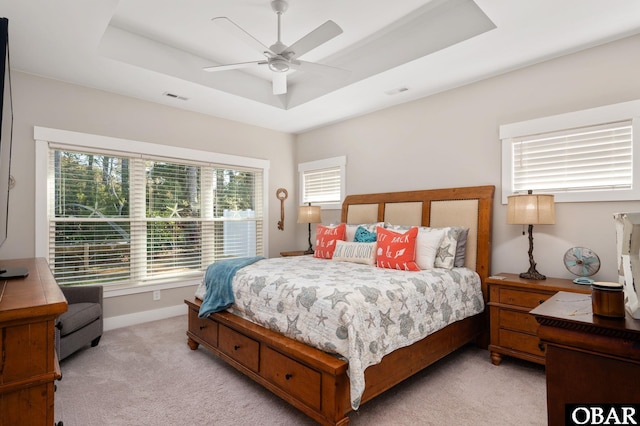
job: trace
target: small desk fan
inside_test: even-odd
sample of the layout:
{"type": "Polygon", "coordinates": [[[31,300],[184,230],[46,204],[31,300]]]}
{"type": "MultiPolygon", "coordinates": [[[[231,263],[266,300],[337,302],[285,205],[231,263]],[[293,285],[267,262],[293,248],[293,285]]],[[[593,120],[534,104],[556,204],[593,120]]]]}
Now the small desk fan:
{"type": "Polygon", "coordinates": [[[596,253],[589,249],[584,247],[573,247],[566,251],[563,258],[564,264],[568,271],[579,277],[572,281],[577,284],[590,285],[595,281],[587,277],[597,274],[600,268],[600,260],[596,253]]]}

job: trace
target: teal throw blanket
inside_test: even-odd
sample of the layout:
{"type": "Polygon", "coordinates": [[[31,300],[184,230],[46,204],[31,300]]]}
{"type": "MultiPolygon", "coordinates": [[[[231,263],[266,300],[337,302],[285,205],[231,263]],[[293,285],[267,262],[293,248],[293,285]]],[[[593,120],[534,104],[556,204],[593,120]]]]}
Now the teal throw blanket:
{"type": "Polygon", "coordinates": [[[206,271],[204,279],[206,290],[205,296],[200,308],[198,316],[205,319],[211,313],[224,310],[230,306],[235,301],[232,288],[232,281],[235,274],[240,268],[251,264],[264,258],[260,256],[255,257],[247,257],[222,260],[209,265],[206,271]]]}

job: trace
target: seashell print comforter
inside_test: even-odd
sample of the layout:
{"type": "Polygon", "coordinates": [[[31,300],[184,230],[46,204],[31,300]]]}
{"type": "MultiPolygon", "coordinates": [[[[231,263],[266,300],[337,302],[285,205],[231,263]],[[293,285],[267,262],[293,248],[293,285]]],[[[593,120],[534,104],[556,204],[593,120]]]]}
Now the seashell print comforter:
{"type": "MultiPolygon", "coordinates": [[[[238,270],[233,280],[235,302],[227,311],[309,345],[340,356],[348,361],[352,408],[357,410],[365,387],[364,372],[367,367],[380,362],[383,356],[399,348],[407,346],[452,323],[482,312],[484,308],[480,279],[476,272],[467,268],[435,269],[415,272],[384,269],[366,265],[315,258],[311,256],[301,256],[264,259],[238,270]]],[[[196,292],[196,297],[203,298],[205,287],[201,285],[196,292]]]]}

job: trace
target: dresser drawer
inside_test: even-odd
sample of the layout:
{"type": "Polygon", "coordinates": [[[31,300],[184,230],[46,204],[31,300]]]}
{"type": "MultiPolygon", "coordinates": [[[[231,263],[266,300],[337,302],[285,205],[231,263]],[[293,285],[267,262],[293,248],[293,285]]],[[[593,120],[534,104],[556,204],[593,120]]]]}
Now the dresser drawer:
{"type": "Polygon", "coordinates": [[[188,327],[190,332],[204,340],[206,342],[213,346],[218,346],[218,324],[217,322],[207,318],[198,318],[198,311],[193,309],[189,309],[188,327]]]}
{"type": "Polygon", "coordinates": [[[544,349],[541,349],[541,344],[539,338],[535,335],[526,334],[504,329],[499,330],[499,345],[502,347],[528,353],[532,355],[545,357],[545,353],[544,349]]]}
{"type": "Polygon", "coordinates": [[[538,324],[534,317],[528,313],[520,311],[516,311],[507,309],[500,309],[499,314],[499,327],[516,331],[519,331],[535,335],[537,331],[538,324]]]}
{"type": "Polygon", "coordinates": [[[272,383],[293,395],[310,406],[316,409],[321,409],[321,374],[317,371],[302,364],[268,347],[263,346],[261,356],[262,370],[261,375],[272,383]]]}
{"type": "Polygon", "coordinates": [[[502,304],[517,306],[528,308],[532,308],[536,307],[552,296],[554,293],[542,293],[518,290],[509,288],[499,288],[499,302],[502,304]]]}
{"type": "Polygon", "coordinates": [[[30,378],[38,378],[51,372],[54,368],[53,357],[46,349],[53,345],[54,335],[53,322],[40,321],[32,323],[9,326],[0,329],[0,376],[0,386],[24,381],[30,378]]]}
{"type": "Polygon", "coordinates": [[[249,369],[258,373],[259,367],[259,355],[260,343],[223,325],[219,325],[219,350],[249,369]]]}
{"type": "Polygon", "coordinates": [[[54,383],[51,382],[34,386],[28,386],[9,392],[0,394],[0,425],[22,426],[45,425],[53,424],[53,421],[48,422],[49,418],[53,419],[54,390],[54,383]]]}

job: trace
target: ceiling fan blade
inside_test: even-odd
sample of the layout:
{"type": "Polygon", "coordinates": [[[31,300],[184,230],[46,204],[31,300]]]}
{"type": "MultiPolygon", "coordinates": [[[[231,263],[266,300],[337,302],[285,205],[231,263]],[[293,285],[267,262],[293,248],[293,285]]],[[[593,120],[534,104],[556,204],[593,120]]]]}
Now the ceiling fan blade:
{"type": "Polygon", "coordinates": [[[265,65],[268,63],[265,61],[252,61],[250,62],[235,63],[233,64],[219,65],[204,67],[203,70],[209,72],[225,71],[230,70],[242,68],[247,68],[256,65],[265,65]]]}
{"type": "Polygon", "coordinates": [[[351,71],[318,63],[309,62],[305,61],[295,60],[290,63],[291,68],[302,71],[306,71],[314,73],[319,74],[333,78],[340,78],[340,79],[348,77],[351,73],[351,71]]]}
{"type": "Polygon", "coordinates": [[[266,46],[261,42],[250,34],[237,24],[227,17],[216,17],[212,18],[212,22],[216,25],[222,28],[230,34],[234,34],[236,37],[244,42],[255,50],[261,53],[267,52],[271,52],[270,48],[266,46]]]}
{"type": "Polygon", "coordinates": [[[287,72],[272,72],[272,78],[273,94],[276,95],[287,94],[287,72]]]}
{"type": "Polygon", "coordinates": [[[293,59],[298,57],[321,45],[342,33],[344,31],[334,21],[329,20],[298,40],[281,54],[289,59],[293,59]]]}

